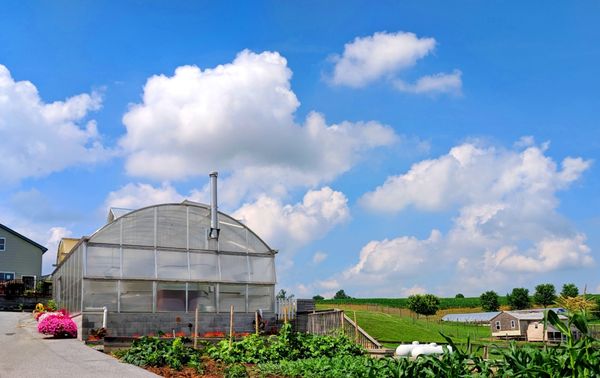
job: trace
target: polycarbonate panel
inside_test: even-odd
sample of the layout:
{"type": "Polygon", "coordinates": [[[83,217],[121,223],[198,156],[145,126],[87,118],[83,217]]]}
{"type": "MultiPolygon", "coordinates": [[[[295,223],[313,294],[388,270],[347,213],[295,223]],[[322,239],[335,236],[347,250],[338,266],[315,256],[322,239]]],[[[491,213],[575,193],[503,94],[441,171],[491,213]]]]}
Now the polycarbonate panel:
{"type": "Polygon", "coordinates": [[[154,246],[154,214],[155,208],[149,208],[139,211],[133,212],[120,218],[120,221],[123,222],[123,244],[128,245],[154,246]]]}
{"type": "Polygon", "coordinates": [[[197,305],[200,312],[216,312],[215,293],[215,284],[193,283],[188,283],[188,312],[194,312],[197,305]]]}
{"type": "Polygon", "coordinates": [[[246,282],[249,280],[248,274],[248,264],[246,255],[220,255],[221,279],[225,281],[246,282]]]}
{"type": "Polygon", "coordinates": [[[207,231],[210,227],[210,213],[208,209],[199,207],[189,206],[189,237],[190,243],[189,247],[192,249],[205,249],[207,244],[207,231]]]}
{"type": "Polygon", "coordinates": [[[92,280],[86,279],[83,284],[84,294],[84,310],[89,310],[93,308],[97,309],[106,306],[109,311],[117,311],[117,281],[107,280],[92,280]]]}
{"type": "Polygon", "coordinates": [[[219,287],[219,312],[230,312],[230,306],[234,306],[234,312],[246,312],[245,299],[246,289],[246,285],[220,284],[219,287]]]}
{"type": "Polygon", "coordinates": [[[189,277],[188,268],[187,252],[161,251],[157,251],[157,259],[158,279],[165,279],[188,280],[189,277]]]}
{"type": "Polygon", "coordinates": [[[267,257],[249,256],[250,266],[250,282],[270,282],[275,283],[274,264],[274,257],[267,257]]]}
{"type": "Polygon", "coordinates": [[[114,221],[97,232],[90,238],[90,242],[104,243],[115,244],[120,244],[120,232],[121,234],[120,225],[120,221],[114,221]]]}
{"type": "Polygon", "coordinates": [[[268,247],[255,235],[250,231],[248,231],[248,248],[249,252],[260,253],[269,253],[270,255],[270,251],[268,247]]]}
{"type": "Polygon", "coordinates": [[[178,205],[176,206],[171,205],[167,206],[161,206],[157,207],[158,214],[157,233],[157,240],[158,246],[178,248],[187,248],[187,231],[186,208],[187,207],[178,205]]]}
{"type": "Polygon", "coordinates": [[[251,312],[261,309],[264,311],[273,311],[273,286],[260,286],[248,285],[248,311],[251,312]]]}
{"type": "Polygon", "coordinates": [[[182,312],[186,310],[186,283],[180,283],[158,282],[157,287],[156,301],[157,307],[157,311],[162,312],[178,311],[182,312]]]}
{"type": "Polygon", "coordinates": [[[121,281],[120,304],[120,312],[152,312],[153,302],[153,282],[145,281],[121,281]]]}
{"type": "Polygon", "coordinates": [[[218,255],[211,253],[206,253],[190,252],[190,265],[191,279],[196,280],[210,281],[214,281],[219,280],[218,267],[218,255]]]}
{"type": "Polygon", "coordinates": [[[154,252],[153,250],[131,249],[123,249],[123,278],[155,278],[155,263],[154,252]]]}
{"type": "Polygon", "coordinates": [[[243,226],[233,223],[230,221],[219,221],[221,231],[219,235],[220,250],[224,251],[243,252],[248,252],[247,244],[246,235],[246,230],[243,226]]]}
{"type": "Polygon", "coordinates": [[[120,277],[120,251],[118,247],[110,247],[88,246],[87,249],[87,264],[86,275],[89,277],[112,277],[116,278],[120,277]]]}

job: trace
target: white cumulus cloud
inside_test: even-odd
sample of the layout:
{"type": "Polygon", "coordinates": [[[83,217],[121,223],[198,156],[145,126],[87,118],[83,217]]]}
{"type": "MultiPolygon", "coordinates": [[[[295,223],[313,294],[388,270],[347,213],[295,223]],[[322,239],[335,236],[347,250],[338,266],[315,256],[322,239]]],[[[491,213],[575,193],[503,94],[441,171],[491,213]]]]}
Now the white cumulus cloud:
{"type": "Polygon", "coordinates": [[[402,32],[393,33],[377,32],[371,36],[363,37],[358,37],[352,42],[345,45],[343,55],[334,57],[335,65],[331,79],[333,84],[354,87],[361,87],[384,76],[396,73],[397,71],[411,67],[420,59],[432,52],[436,44],[435,38],[419,38],[414,33],[402,32]]]}
{"type": "Polygon", "coordinates": [[[159,187],[155,187],[149,184],[139,183],[130,183],[109,193],[105,202],[105,208],[108,209],[112,207],[131,209],[136,209],[152,205],[164,203],[177,203],[181,202],[185,199],[198,200],[198,194],[192,191],[187,197],[179,193],[176,188],[169,183],[164,183],[159,187]]]}
{"type": "Polygon", "coordinates": [[[350,213],[345,195],[328,187],[324,187],[319,190],[308,191],[301,202],[294,204],[282,204],[280,200],[263,195],[254,202],[245,204],[232,214],[237,219],[241,220],[271,245],[284,249],[294,249],[321,238],[336,225],[346,221],[350,218],[350,213]]]}
{"type": "Polygon", "coordinates": [[[559,164],[546,154],[547,144],[537,145],[530,143],[518,143],[515,151],[496,147],[483,147],[475,143],[466,143],[452,148],[448,154],[414,164],[407,172],[387,179],[384,184],[362,197],[361,203],[372,211],[398,213],[410,206],[417,210],[432,212],[456,211],[448,231],[443,234],[435,229],[427,239],[405,236],[370,242],[363,247],[356,264],[339,275],[341,285],[351,287],[357,278],[369,283],[370,289],[389,293],[391,283],[416,284],[414,275],[418,273],[432,278],[429,289],[445,290],[449,284],[467,292],[478,290],[484,285],[505,289],[516,281],[523,283],[537,275],[566,270],[591,268],[596,265],[583,233],[576,231],[570,221],[558,213],[558,192],[569,188],[591,165],[591,161],[576,157],[567,157],[559,164]]]}
{"type": "Polygon", "coordinates": [[[99,109],[101,105],[101,98],[97,93],[80,94],[61,101],[46,103],[42,100],[35,85],[28,81],[15,81],[6,67],[0,64],[0,141],[0,157],[0,170],[5,183],[16,182],[27,177],[41,177],[76,165],[93,163],[106,159],[110,154],[102,145],[95,121],[85,121],[86,116],[92,111],[99,109]]]}
{"type": "Polygon", "coordinates": [[[204,70],[195,66],[184,66],[177,68],[172,76],[159,75],[149,78],[144,88],[142,103],[132,105],[123,118],[128,133],[119,142],[127,154],[126,169],[130,175],[163,180],[170,180],[201,176],[215,169],[223,174],[223,188],[235,188],[235,192],[223,192],[223,199],[233,203],[253,191],[279,197],[292,187],[313,187],[333,179],[350,168],[370,149],[395,143],[398,137],[390,127],[374,122],[343,122],[329,126],[321,114],[311,112],[303,124],[294,123],[294,114],[300,103],[289,85],[292,74],[285,58],[275,52],[265,52],[258,54],[245,50],[238,54],[233,62],[204,70]]]}

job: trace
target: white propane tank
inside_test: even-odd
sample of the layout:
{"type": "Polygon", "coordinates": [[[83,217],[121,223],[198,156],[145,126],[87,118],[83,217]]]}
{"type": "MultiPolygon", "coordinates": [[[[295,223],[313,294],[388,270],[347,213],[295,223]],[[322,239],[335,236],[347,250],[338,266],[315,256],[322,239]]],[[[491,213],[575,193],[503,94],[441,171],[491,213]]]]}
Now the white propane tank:
{"type": "MultiPolygon", "coordinates": [[[[421,355],[439,354],[443,354],[444,350],[442,346],[439,346],[435,343],[429,343],[431,344],[424,345],[420,345],[416,347],[411,350],[411,356],[415,358],[421,355]]],[[[452,354],[452,348],[451,346],[447,346],[448,352],[452,354]]]]}
{"type": "Polygon", "coordinates": [[[419,345],[419,341],[413,341],[412,344],[401,344],[396,348],[395,355],[398,356],[409,356],[413,348],[414,348],[419,345]]]}

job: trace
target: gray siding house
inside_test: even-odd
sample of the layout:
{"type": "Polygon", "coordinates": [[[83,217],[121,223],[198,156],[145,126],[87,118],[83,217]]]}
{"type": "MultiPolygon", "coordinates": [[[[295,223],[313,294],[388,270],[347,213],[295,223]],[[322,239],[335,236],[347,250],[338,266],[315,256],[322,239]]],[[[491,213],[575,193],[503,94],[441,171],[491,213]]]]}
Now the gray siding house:
{"type": "Polygon", "coordinates": [[[42,255],[48,250],[45,247],[0,223],[0,281],[5,281],[17,279],[22,279],[26,284],[35,285],[35,282],[41,277],[42,271],[42,255]]]}

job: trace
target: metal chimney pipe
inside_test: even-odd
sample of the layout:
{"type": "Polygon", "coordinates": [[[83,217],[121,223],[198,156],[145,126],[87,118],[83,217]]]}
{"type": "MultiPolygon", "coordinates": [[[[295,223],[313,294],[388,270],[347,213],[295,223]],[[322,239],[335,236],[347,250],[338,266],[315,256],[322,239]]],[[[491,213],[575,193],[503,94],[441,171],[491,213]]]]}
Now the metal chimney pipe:
{"type": "Polygon", "coordinates": [[[213,239],[218,239],[219,234],[218,219],[217,191],[217,180],[218,172],[214,171],[209,174],[210,179],[211,191],[211,221],[209,237],[213,239]]]}

